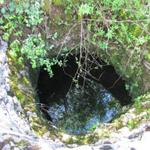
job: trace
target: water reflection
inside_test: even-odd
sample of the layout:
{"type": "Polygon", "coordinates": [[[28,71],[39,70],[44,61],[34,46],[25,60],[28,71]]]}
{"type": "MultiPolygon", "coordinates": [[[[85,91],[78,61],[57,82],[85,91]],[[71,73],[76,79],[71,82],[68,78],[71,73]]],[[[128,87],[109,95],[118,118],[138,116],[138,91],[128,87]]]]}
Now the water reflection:
{"type": "Polygon", "coordinates": [[[49,109],[49,113],[51,117],[54,124],[66,132],[72,134],[84,134],[91,131],[95,129],[99,124],[108,122],[112,120],[116,115],[119,111],[121,106],[119,104],[112,96],[112,95],[99,84],[93,81],[88,80],[85,84],[84,88],[79,86],[71,88],[64,99],[60,99],[59,102],[50,104],[49,109]]]}

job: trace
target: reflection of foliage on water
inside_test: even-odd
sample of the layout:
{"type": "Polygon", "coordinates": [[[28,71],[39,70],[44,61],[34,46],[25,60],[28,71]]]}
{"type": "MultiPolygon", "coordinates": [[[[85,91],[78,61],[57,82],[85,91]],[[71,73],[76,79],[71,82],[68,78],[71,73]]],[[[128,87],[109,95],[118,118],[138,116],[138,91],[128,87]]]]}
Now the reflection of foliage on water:
{"type": "MultiPolygon", "coordinates": [[[[61,110],[57,111],[57,114],[55,115],[59,115],[55,123],[59,127],[63,130],[65,130],[71,133],[77,134],[81,133],[85,133],[90,130],[95,128],[100,122],[104,122],[105,118],[108,119],[107,116],[105,117],[107,111],[109,111],[109,106],[110,108],[109,102],[112,98],[110,94],[99,84],[92,81],[88,81],[84,86],[84,88],[80,87],[75,87],[70,90],[63,101],[64,102],[65,100],[65,104],[63,103],[61,108],[62,112],[60,112],[61,110]],[[66,109],[62,109],[62,107],[64,108],[66,109]]],[[[110,109],[112,108],[116,108],[113,106],[117,103],[113,103],[110,109]]]]}

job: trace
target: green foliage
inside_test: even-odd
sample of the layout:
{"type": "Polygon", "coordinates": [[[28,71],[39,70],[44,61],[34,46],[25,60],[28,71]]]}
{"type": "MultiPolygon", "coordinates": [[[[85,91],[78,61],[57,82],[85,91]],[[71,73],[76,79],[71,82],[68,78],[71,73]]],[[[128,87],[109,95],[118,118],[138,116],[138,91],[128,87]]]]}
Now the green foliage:
{"type": "MultiPolygon", "coordinates": [[[[57,59],[48,60],[48,56],[53,54],[51,50],[58,47],[52,44],[52,40],[56,43],[63,41],[60,49],[58,55],[62,52],[62,55],[72,53],[73,48],[78,49],[83,48],[82,52],[91,55],[90,47],[94,48],[92,54],[96,54],[108,63],[114,66],[119,74],[129,81],[127,84],[127,90],[128,88],[134,97],[142,91],[140,87],[142,83],[143,67],[142,63],[143,59],[150,62],[150,57],[149,52],[150,46],[150,37],[149,2],[148,0],[143,1],[137,0],[132,1],[128,0],[87,0],[86,2],[82,0],[55,0],[49,1],[49,4],[54,6],[57,19],[53,18],[53,14],[46,16],[47,14],[43,12],[41,0],[29,0],[19,1],[13,0],[8,3],[7,8],[4,1],[0,1],[5,6],[1,8],[0,28],[3,32],[3,39],[12,43],[16,40],[20,42],[19,48],[13,48],[14,52],[12,52],[15,57],[20,53],[22,55],[26,56],[30,61],[33,68],[38,67],[44,64],[50,73],[51,64],[59,63],[57,59]],[[74,29],[76,28],[73,36],[77,39],[78,43],[70,50],[68,47],[75,41],[66,42],[68,38],[74,29]],[[32,36],[38,36],[40,32],[41,36],[37,43],[41,43],[42,45],[35,46],[33,41],[36,39],[32,36]],[[73,23],[78,25],[82,23],[83,24],[82,29],[78,26],[72,27],[73,23]],[[29,49],[32,47],[36,48],[30,53],[29,49]],[[45,23],[46,18],[51,18],[45,23]],[[54,24],[54,28],[50,26],[54,24]],[[36,52],[37,48],[39,52],[36,52]]],[[[19,62],[22,62],[23,56],[18,56],[21,57],[19,62]]],[[[50,6],[49,10],[53,10],[50,6]]]]}
{"type": "MultiPolygon", "coordinates": [[[[18,64],[24,63],[26,59],[27,60],[29,61],[33,69],[38,68],[42,66],[44,66],[47,71],[48,71],[50,76],[54,75],[53,74],[51,67],[53,65],[57,63],[60,65],[62,65],[61,61],[56,60],[58,59],[52,58],[53,59],[48,58],[48,51],[46,47],[45,41],[42,39],[41,34],[35,32],[35,30],[41,23],[43,19],[42,16],[43,12],[41,8],[41,2],[40,0],[36,1],[35,0],[29,1],[31,0],[19,1],[13,0],[9,3],[8,7],[2,7],[1,9],[2,17],[0,21],[1,27],[4,33],[2,37],[5,41],[9,41],[10,43],[9,47],[10,49],[10,53],[16,60],[18,64]],[[29,33],[25,34],[27,30],[29,33]]],[[[52,39],[56,39],[58,35],[57,36],[57,32],[53,35],[52,39]]],[[[49,49],[50,51],[53,47],[53,46],[52,44],[49,49]]]]}
{"type": "Polygon", "coordinates": [[[63,5],[63,0],[53,0],[54,5],[58,6],[63,5]]]}
{"type": "Polygon", "coordinates": [[[49,73],[50,76],[54,75],[53,74],[51,67],[52,66],[58,63],[59,64],[61,65],[61,62],[56,59],[53,59],[51,60],[47,58],[47,52],[45,48],[45,43],[42,39],[40,35],[29,35],[27,39],[25,39],[22,43],[18,41],[19,40],[14,40],[10,45],[10,49],[11,49],[10,53],[13,57],[18,58],[18,63],[22,63],[24,62],[24,58],[30,61],[30,63],[33,69],[38,68],[42,66],[45,66],[45,68],[49,73]],[[22,44],[22,47],[21,45],[22,44]]]}
{"type": "Polygon", "coordinates": [[[139,96],[136,98],[135,99],[134,107],[135,109],[135,115],[136,117],[131,119],[131,120],[128,121],[128,124],[127,124],[130,129],[132,129],[138,126],[139,122],[143,120],[144,121],[149,120],[150,118],[150,106],[149,108],[150,102],[149,104],[150,96],[150,92],[148,92],[143,95],[139,96]]]}
{"type": "Polygon", "coordinates": [[[16,25],[21,23],[25,23],[27,25],[25,26],[32,27],[38,25],[43,21],[41,20],[43,20],[41,16],[43,12],[42,13],[40,0],[36,1],[32,0],[18,1],[13,0],[10,2],[9,3],[8,7],[5,7],[1,8],[1,13],[3,14],[4,20],[5,18],[8,22],[8,23],[13,20],[14,22],[15,20],[14,25],[16,24],[16,25]],[[20,20],[21,19],[23,20],[20,20]]]}
{"type": "Polygon", "coordinates": [[[149,101],[150,99],[150,92],[145,93],[144,95],[138,96],[135,100],[135,104],[134,104],[137,112],[142,112],[143,111],[142,102],[149,101]]]}
{"type": "Polygon", "coordinates": [[[18,54],[20,51],[20,44],[21,44],[17,39],[13,41],[10,45],[11,52],[10,50],[11,55],[15,58],[17,58],[18,54]]]}
{"type": "Polygon", "coordinates": [[[129,89],[133,96],[140,95],[142,91],[140,87],[142,83],[143,69],[143,63],[142,65],[143,58],[149,61],[150,37],[149,30],[150,32],[149,8],[149,0],[144,1],[134,0],[135,1],[125,0],[107,0],[97,1],[89,0],[85,2],[83,0],[75,2],[71,2],[68,0],[66,3],[67,6],[66,9],[71,12],[71,11],[75,10],[79,16],[82,21],[85,21],[83,33],[84,37],[84,45],[82,42],[82,47],[86,48],[86,54],[88,47],[91,47],[91,43],[96,49],[96,53],[98,53],[100,57],[108,63],[113,65],[119,73],[121,75],[127,80],[129,81],[127,85],[128,91],[129,89]],[[76,5],[76,8],[72,7],[76,5]],[[67,9],[69,6],[71,9],[67,9]]]}
{"type": "Polygon", "coordinates": [[[127,128],[133,129],[137,126],[138,122],[135,120],[129,120],[127,126],[129,127],[127,128]]]}
{"type": "Polygon", "coordinates": [[[150,52],[147,51],[144,56],[147,61],[150,62],[150,52]]]}
{"type": "Polygon", "coordinates": [[[79,16],[89,15],[93,14],[94,8],[95,7],[88,5],[87,3],[85,4],[81,4],[81,6],[79,8],[79,16]]]}
{"type": "Polygon", "coordinates": [[[35,1],[32,5],[28,5],[26,8],[25,14],[26,12],[27,16],[25,19],[25,21],[28,27],[29,26],[30,28],[30,26],[34,26],[38,25],[42,22],[43,18],[41,16],[43,12],[42,13],[41,7],[41,3],[37,1],[35,1]]]}
{"type": "Polygon", "coordinates": [[[43,40],[41,39],[40,35],[36,36],[34,35],[30,35],[27,39],[26,38],[24,42],[23,40],[23,45],[20,51],[21,53],[22,54],[26,56],[28,60],[30,60],[32,67],[33,68],[37,68],[37,66],[41,66],[39,65],[43,63],[43,59],[46,57],[46,53],[47,53],[45,49],[45,44],[43,40]]]}
{"type": "Polygon", "coordinates": [[[131,81],[128,86],[130,91],[134,96],[138,93],[140,94],[141,88],[140,88],[142,80],[143,67],[142,62],[144,51],[146,52],[145,57],[148,58],[149,40],[150,35],[148,34],[149,30],[150,21],[147,15],[150,12],[147,8],[146,2],[144,3],[140,2],[139,0],[135,0],[134,3],[130,1],[118,0],[105,0],[95,6],[98,12],[93,12],[97,15],[91,17],[92,22],[89,21],[88,27],[89,26],[88,30],[93,33],[92,37],[89,42],[91,42],[96,46],[98,45],[99,49],[98,51],[101,57],[109,63],[113,64],[119,73],[127,79],[131,81]]]}

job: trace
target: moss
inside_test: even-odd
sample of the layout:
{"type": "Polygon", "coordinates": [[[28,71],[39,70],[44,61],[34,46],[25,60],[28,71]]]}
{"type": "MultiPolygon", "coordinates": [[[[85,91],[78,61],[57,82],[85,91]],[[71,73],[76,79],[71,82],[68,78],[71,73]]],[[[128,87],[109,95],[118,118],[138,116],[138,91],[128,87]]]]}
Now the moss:
{"type": "Polygon", "coordinates": [[[148,111],[150,107],[150,101],[149,103],[150,97],[150,93],[149,92],[145,94],[136,98],[135,101],[134,106],[136,110],[137,115],[138,114],[144,111],[148,111]]]}
{"type": "Polygon", "coordinates": [[[29,142],[25,141],[26,140],[22,140],[20,141],[15,143],[17,147],[25,147],[29,146],[29,142]]]}
{"type": "Polygon", "coordinates": [[[138,120],[134,119],[130,120],[129,120],[127,125],[129,129],[135,129],[133,128],[137,127],[138,123],[138,120]]]}
{"type": "Polygon", "coordinates": [[[28,119],[32,128],[38,135],[42,135],[48,131],[49,131],[49,126],[48,122],[44,119],[43,118],[42,114],[39,112],[38,112],[35,100],[36,96],[36,94],[34,90],[33,89],[32,85],[31,85],[29,76],[25,75],[26,74],[22,75],[21,72],[27,71],[25,69],[25,65],[23,64],[18,64],[16,58],[13,58],[8,51],[8,56],[10,71],[11,71],[10,74],[9,79],[10,77],[10,82],[11,88],[13,95],[15,95],[20,102],[25,113],[25,115],[28,119]],[[27,115],[27,112],[31,112],[32,115],[27,115]]]}
{"type": "Polygon", "coordinates": [[[109,137],[109,135],[110,131],[106,129],[101,128],[99,131],[101,131],[101,133],[96,132],[85,135],[71,135],[67,138],[64,140],[64,138],[61,139],[64,143],[69,144],[78,144],[76,145],[90,144],[94,143],[101,139],[103,139],[107,137],[109,137]]]}
{"type": "Polygon", "coordinates": [[[52,3],[57,6],[62,6],[64,4],[63,0],[52,0],[52,3]]]}
{"type": "Polygon", "coordinates": [[[90,143],[94,143],[100,139],[102,138],[97,135],[99,134],[93,134],[95,135],[91,135],[86,138],[85,141],[86,144],[90,143]]]}
{"type": "Polygon", "coordinates": [[[45,13],[46,12],[48,14],[50,14],[51,8],[52,0],[44,0],[43,3],[43,7],[42,7],[45,13]]]}
{"type": "Polygon", "coordinates": [[[50,127],[49,123],[45,120],[36,107],[35,99],[36,97],[35,91],[33,89],[32,85],[31,85],[29,77],[24,75],[23,76],[19,73],[23,70],[25,70],[25,66],[22,64],[17,64],[17,59],[13,58],[8,54],[11,73],[10,75],[10,79],[11,87],[13,92],[17,97],[25,111],[26,112],[31,111],[33,115],[28,117],[31,126],[34,131],[39,135],[41,136],[45,133],[49,131],[50,133],[50,138],[53,139],[58,138],[67,144],[73,144],[75,143],[79,145],[85,144],[94,143],[100,139],[107,138],[114,132],[119,129],[125,126],[126,126],[131,129],[132,129],[138,126],[141,122],[146,122],[149,118],[150,120],[150,101],[149,103],[150,97],[150,93],[147,93],[135,99],[135,104],[128,110],[124,111],[123,112],[123,113],[127,112],[132,113],[134,113],[136,117],[129,120],[127,124],[125,125],[123,121],[125,116],[124,114],[120,116],[119,116],[111,123],[107,123],[109,124],[99,126],[94,132],[86,135],[69,135],[64,141],[62,131],[53,130],[55,129],[51,127],[50,127]],[[133,112],[129,112],[129,111],[133,109],[134,110],[133,112]],[[145,112],[143,115],[141,113],[145,112]]]}
{"type": "Polygon", "coordinates": [[[118,119],[117,118],[113,124],[113,126],[117,129],[119,129],[123,127],[123,124],[121,120],[118,119]]]}

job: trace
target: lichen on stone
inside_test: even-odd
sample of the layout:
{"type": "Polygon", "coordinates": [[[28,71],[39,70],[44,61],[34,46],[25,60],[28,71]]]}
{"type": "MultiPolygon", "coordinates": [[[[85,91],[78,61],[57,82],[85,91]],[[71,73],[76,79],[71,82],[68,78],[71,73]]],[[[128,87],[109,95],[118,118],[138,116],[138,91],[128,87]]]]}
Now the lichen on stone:
{"type": "Polygon", "coordinates": [[[13,58],[9,53],[9,50],[7,55],[9,62],[8,61],[11,72],[9,76],[11,88],[11,93],[12,91],[13,95],[17,97],[17,98],[20,102],[25,113],[24,115],[27,117],[31,127],[35,132],[41,136],[45,133],[49,131],[49,126],[48,122],[44,119],[42,115],[37,108],[38,106],[37,107],[38,100],[36,100],[37,96],[36,97],[36,92],[31,83],[31,80],[27,69],[29,68],[23,64],[19,64],[17,63],[17,59],[13,58]]]}

